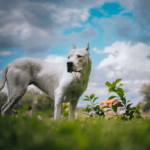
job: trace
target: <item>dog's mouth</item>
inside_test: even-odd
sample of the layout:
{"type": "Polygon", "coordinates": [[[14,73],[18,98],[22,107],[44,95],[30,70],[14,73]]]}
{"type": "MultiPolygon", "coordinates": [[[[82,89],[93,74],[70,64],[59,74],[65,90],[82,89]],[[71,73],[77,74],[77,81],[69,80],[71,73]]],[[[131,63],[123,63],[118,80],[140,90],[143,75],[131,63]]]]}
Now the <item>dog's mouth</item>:
{"type": "Polygon", "coordinates": [[[67,62],[67,72],[71,72],[69,73],[76,72],[81,72],[81,70],[77,70],[73,63],[74,62],[67,62]]]}
{"type": "Polygon", "coordinates": [[[72,68],[67,67],[67,72],[71,73],[74,72],[81,72],[81,70],[75,70],[72,68]]]}

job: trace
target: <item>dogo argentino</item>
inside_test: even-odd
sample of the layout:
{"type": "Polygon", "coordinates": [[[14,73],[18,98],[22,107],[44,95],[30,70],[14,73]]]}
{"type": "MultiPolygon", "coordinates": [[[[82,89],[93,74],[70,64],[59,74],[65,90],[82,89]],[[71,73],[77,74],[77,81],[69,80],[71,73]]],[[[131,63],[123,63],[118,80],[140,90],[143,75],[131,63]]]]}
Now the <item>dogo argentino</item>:
{"type": "Polygon", "coordinates": [[[12,108],[21,98],[27,90],[28,85],[34,84],[36,86],[48,95],[51,99],[55,100],[54,119],[59,119],[61,116],[62,107],[62,103],[70,102],[69,111],[69,117],[70,119],[74,118],[76,106],[78,101],[80,97],[87,88],[88,83],[91,70],[91,60],[89,56],[89,43],[85,48],[79,49],[73,44],[72,49],[68,56],[68,60],[67,64],[58,64],[34,59],[30,58],[22,58],[18,59],[7,65],[3,71],[0,84],[0,91],[4,86],[6,80],[7,84],[9,100],[1,109],[1,112],[3,116],[7,115],[12,108]]]}

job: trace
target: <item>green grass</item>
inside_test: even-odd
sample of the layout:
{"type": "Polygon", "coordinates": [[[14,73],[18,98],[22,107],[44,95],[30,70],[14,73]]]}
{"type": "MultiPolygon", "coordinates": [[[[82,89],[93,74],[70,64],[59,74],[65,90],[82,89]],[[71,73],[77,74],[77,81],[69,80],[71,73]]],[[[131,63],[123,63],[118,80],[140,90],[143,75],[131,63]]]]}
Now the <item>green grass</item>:
{"type": "Polygon", "coordinates": [[[148,119],[150,119],[150,114],[141,114],[142,117],[148,119]]]}
{"type": "Polygon", "coordinates": [[[140,150],[146,150],[150,149],[150,120],[142,120],[144,121],[138,120],[129,121],[111,120],[99,120],[95,121],[91,120],[84,120],[78,119],[70,121],[64,120],[59,121],[49,120],[39,120],[35,117],[27,118],[29,117],[23,117],[19,118],[15,117],[6,117],[4,118],[0,117],[0,150],[55,150],[59,149],[64,150],[135,150],[133,149],[140,150]]]}

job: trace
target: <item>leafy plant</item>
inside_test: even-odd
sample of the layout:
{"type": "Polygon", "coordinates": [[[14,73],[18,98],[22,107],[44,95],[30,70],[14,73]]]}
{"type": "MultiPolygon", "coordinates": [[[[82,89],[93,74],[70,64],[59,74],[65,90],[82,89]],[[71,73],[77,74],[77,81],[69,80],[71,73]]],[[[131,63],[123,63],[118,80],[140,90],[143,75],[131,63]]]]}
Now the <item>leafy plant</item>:
{"type": "Polygon", "coordinates": [[[63,103],[62,108],[62,114],[63,118],[68,118],[69,116],[69,109],[68,111],[69,105],[67,103],[63,103]]]}
{"type": "Polygon", "coordinates": [[[13,113],[14,114],[18,116],[26,116],[25,112],[26,112],[27,109],[28,111],[28,105],[26,103],[24,106],[17,109],[12,109],[13,113]]]}
{"type": "Polygon", "coordinates": [[[94,102],[99,98],[94,96],[96,95],[95,94],[91,94],[90,97],[86,95],[84,101],[88,101],[91,103],[87,105],[85,109],[83,109],[84,113],[85,114],[89,116],[90,117],[97,116],[98,117],[102,117],[100,116],[105,117],[105,112],[107,112],[111,110],[109,109],[108,109],[105,111],[104,108],[110,108],[107,106],[103,106],[105,107],[100,108],[100,105],[97,103],[94,102]]]}
{"type": "Polygon", "coordinates": [[[141,118],[140,111],[139,113],[140,103],[135,107],[131,107],[132,103],[129,102],[132,100],[126,100],[125,94],[130,90],[122,88],[120,87],[124,85],[123,84],[119,84],[117,87],[117,84],[123,79],[118,78],[120,79],[116,79],[117,80],[113,81],[113,83],[107,82],[105,83],[108,88],[109,93],[113,92],[117,94],[117,96],[111,96],[107,99],[110,100],[115,99],[112,103],[112,108],[114,112],[118,115],[117,112],[117,108],[120,107],[125,107],[126,110],[121,117],[123,120],[127,120],[128,118],[130,119],[134,118],[134,113],[136,118],[141,118]],[[113,104],[117,101],[120,101],[118,102],[115,104],[113,104]]]}

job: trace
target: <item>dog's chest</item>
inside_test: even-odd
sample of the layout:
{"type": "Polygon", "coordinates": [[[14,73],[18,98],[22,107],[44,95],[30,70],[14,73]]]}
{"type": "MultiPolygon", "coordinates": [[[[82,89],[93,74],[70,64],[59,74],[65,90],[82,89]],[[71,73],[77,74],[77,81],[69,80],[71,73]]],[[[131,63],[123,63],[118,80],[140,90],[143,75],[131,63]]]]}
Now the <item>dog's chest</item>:
{"type": "Polygon", "coordinates": [[[64,97],[63,102],[68,102],[76,100],[80,99],[79,98],[83,93],[86,89],[87,85],[88,84],[76,84],[78,85],[68,88],[68,89],[65,94],[64,97]]]}

